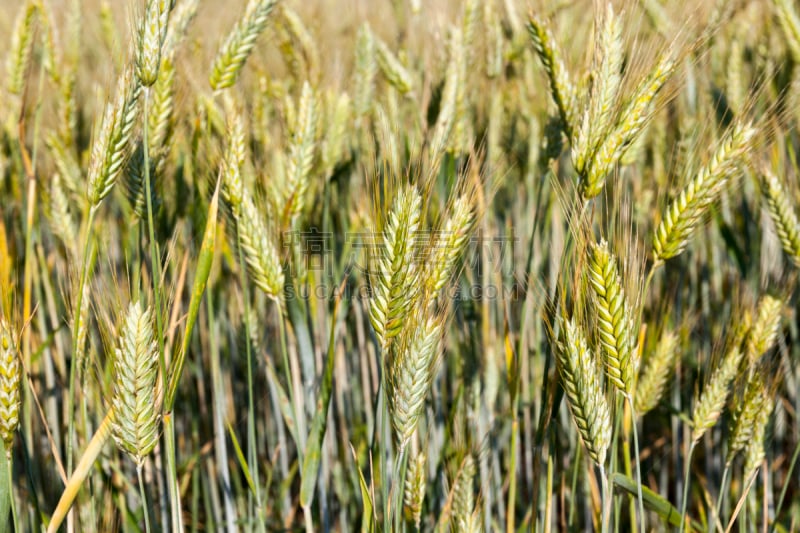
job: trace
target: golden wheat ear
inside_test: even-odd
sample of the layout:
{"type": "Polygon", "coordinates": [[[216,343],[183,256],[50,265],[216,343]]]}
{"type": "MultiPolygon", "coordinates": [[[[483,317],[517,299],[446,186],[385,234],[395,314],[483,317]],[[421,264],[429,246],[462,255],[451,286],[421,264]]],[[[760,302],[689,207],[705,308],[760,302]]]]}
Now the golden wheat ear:
{"type": "Polygon", "coordinates": [[[21,375],[21,369],[19,355],[13,333],[8,322],[0,317],[0,438],[4,440],[6,454],[10,455],[14,438],[14,434],[19,424],[20,387],[21,375]]]}

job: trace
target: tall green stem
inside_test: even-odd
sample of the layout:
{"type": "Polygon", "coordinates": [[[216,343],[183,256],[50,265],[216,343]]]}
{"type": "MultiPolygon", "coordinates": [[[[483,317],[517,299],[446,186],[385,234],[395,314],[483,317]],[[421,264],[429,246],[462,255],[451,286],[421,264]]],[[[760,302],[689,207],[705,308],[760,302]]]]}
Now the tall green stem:
{"type": "Polygon", "coordinates": [[[680,533],[683,533],[685,525],[685,521],[688,499],[691,468],[691,461],[696,442],[692,442],[686,460],[686,466],[685,471],[683,493],[681,507],[681,518],[680,533]]]}

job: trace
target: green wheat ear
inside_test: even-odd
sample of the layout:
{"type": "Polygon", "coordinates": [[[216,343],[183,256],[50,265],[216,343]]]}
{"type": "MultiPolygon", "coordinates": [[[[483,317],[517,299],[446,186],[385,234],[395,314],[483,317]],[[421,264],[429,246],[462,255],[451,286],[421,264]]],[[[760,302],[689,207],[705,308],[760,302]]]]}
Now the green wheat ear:
{"type": "Polygon", "coordinates": [[[601,379],[594,356],[590,350],[580,326],[571,320],[562,324],[562,335],[557,352],[557,361],[562,383],[572,415],[590,458],[599,466],[603,466],[611,439],[611,420],[609,408],[604,395],[601,379]]]}
{"type": "Polygon", "coordinates": [[[129,306],[119,338],[119,345],[115,351],[114,372],[115,370],[112,407],[116,415],[112,425],[112,436],[119,447],[133,458],[137,465],[142,466],[145,458],[154,448],[158,441],[159,407],[156,400],[156,384],[158,373],[158,358],[157,345],[153,335],[152,313],[149,309],[143,310],[140,303],[136,302],[129,306]]]}

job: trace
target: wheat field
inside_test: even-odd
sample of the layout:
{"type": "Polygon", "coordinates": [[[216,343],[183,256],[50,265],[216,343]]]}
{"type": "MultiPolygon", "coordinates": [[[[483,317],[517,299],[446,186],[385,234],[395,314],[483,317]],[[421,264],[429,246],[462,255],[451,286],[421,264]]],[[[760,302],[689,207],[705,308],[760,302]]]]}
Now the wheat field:
{"type": "Polygon", "coordinates": [[[800,531],[800,324],[797,313],[800,258],[800,5],[794,0],[394,0],[385,3],[362,0],[0,0],[0,239],[0,438],[0,531],[363,531],[635,531],[800,531]]]}

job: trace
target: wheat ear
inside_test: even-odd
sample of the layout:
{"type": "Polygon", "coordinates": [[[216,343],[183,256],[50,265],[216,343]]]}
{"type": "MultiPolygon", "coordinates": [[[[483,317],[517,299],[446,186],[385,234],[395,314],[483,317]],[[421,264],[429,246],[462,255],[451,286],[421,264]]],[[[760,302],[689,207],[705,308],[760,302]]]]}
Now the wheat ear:
{"type": "Polygon", "coordinates": [[[316,128],[318,117],[318,107],[317,98],[307,81],[303,86],[301,93],[296,120],[294,122],[294,129],[290,143],[286,174],[286,212],[292,220],[300,214],[304,205],[305,196],[309,183],[309,177],[315,152],[316,128]]]}
{"type": "Polygon", "coordinates": [[[784,305],[782,301],[766,294],[759,302],[756,317],[748,334],[746,346],[747,346],[747,359],[750,365],[754,365],[759,357],[770,349],[776,342],[780,330],[782,309],[784,305]]]}
{"type": "Polygon", "coordinates": [[[383,234],[382,244],[379,248],[375,264],[369,311],[371,323],[383,349],[386,350],[394,337],[398,336],[404,325],[405,319],[412,307],[418,287],[419,272],[414,260],[421,213],[421,197],[414,186],[406,186],[398,192],[392,206],[383,234]]]}
{"type": "Polygon", "coordinates": [[[140,85],[134,78],[131,69],[127,69],[119,79],[115,100],[107,106],[98,137],[94,142],[88,172],[88,201],[91,208],[96,210],[102,201],[111,191],[123,167],[129,153],[130,136],[137,117],[138,109],[137,103],[140,91],[140,85]]]}
{"type": "Polygon", "coordinates": [[[442,331],[442,322],[438,317],[416,319],[417,327],[410,328],[399,342],[393,345],[388,358],[387,379],[387,394],[391,423],[394,430],[395,440],[400,450],[404,449],[416,430],[418,420],[423,410],[425,400],[433,375],[434,367],[439,354],[442,331]]]}
{"type": "Polygon", "coordinates": [[[0,317],[0,438],[3,439],[7,456],[10,456],[15,432],[19,424],[20,391],[21,369],[16,343],[9,323],[4,319],[0,317]]]}
{"type": "Polygon", "coordinates": [[[210,85],[215,91],[230,87],[235,83],[242,68],[254,47],[258,37],[266,27],[271,12],[276,4],[276,0],[249,0],[244,16],[237,23],[218,52],[212,67],[212,71],[209,80],[210,85]]]}
{"type": "Polygon", "coordinates": [[[800,268],[800,223],[790,201],[790,197],[777,176],[765,169],[761,174],[761,192],[769,214],[773,222],[778,237],[784,251],[796,266],[800,268]]]}
{"type": "Polygon", "coordinates": [[[707,430],[714,426],[722,413],[729,391],[731,382],[737,374],[739,363],[742,357],[742,353],[738,346],[733,346],[723,359],[720,367],[716,369],[711,378],[695,402],[692,419],[693,430],[692,439],[695,444],[700,440],[707,430]]]}
{"type": "Polygon", "coordinates": [[[599,341],[605,354],[606,372],[614,386],[624,395],[631,396],[638,367],[638,360],[634,343],[632,317],[631,309],[626,299],[618,271],[616,258],[610,251],[606,241],[602,239],[599,243],[591,246],[588,267],[588,279],[594,295],[592,301],[597,321],[599,341]]]}
{"type": "Polygon", "coordinates": [[[410,458],[408,465],[408,469],[405,480],[404,495],[404,511],[407,519],[413,523],[417,529],[419,528],[422,510],[426,489],[426,473],[425,471],[427,463],[425,452],[421,452],[410,458]]]}
{"type": "Polygon", "coordinates": [[[692,234],[704,216],[709,206],[726,186],[728,181],[736,174],[746,157],[756,130],[749,124],[737,123],[730,131],[711,158],[668,206],[655,232],[653,243],[653,254],[656,262],[661,262],[678,255],[684,250],[692,234]]]}
{"type": "Polygon", "coordinates": [[[574,108],[575,88],[570,79],[552,35],[546,25],[531,14],[529,18],[528,31],[533,45],[548,77],[551,94],[557,106],[559,114],[568,137],[572,137],[576,121],[574,115],[574,108]]]}
{"type": "Polygon", "coordinates": [[[34,36],[34,27],[38,12],[37,2],[33,0],[28,0],[23,6],[18,15],[11,34],[11,43],[7,59],[6,68],[8,79],[8,92],[17,95],[22,92],[32,52],[32,44],[34,36]]]}
{"type": "Polygon", "coordinates": [[[158,441],[159,406],[156,405],[156,383],[158,372],[158,358],[157,345],[154,338],[151,311],[147,309],[143,310],[141,304],[137,302],[129,306],[119,338],[119,346],[116,350],[114,365],[115,373],[113,394],[111,404],[116,416],[112,424],[112,436],[119,447],[131,456],[137,465],[141,466],[145,458],[154,448],[158,441]]]}
{"type": "Polygon", "coordinates": [[[604,395],[600,377],[595,359],[588,346],[583,333],[580,328],[573,320],[562,323],[563,328],[562,337],[557,350],[557,361],[562,383],[574,421],[589,456],[598,466],[603,466],[611,439],[611,421],[609,409],[604,395]]]}
{"type": "Polygon", "coordinates": [[[730,464],[738,453],[746,448],[754,437],[758,418],[769,400],[767,388],[760,374],[755,372],[747,383],[743,397],[734,413],[732,421],[732,429],[730,435],[726,463],[730,464]]]}
{"type": "Polygon", "coordinates": [[[638,380],[634,400],[635,410],[638,416],[643,416],[657,406],[662,396],[668,381],[674,369],[675,364],[679,357],[678,336],[673,332],[667,332],[661,337],[655,350],[641,374],[638,380]]]}

